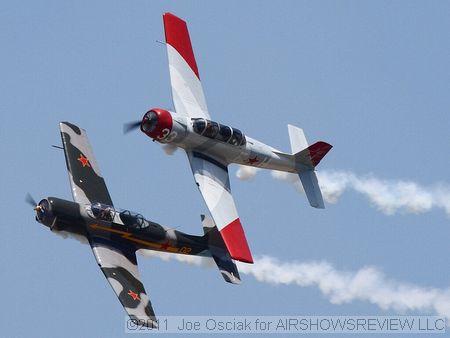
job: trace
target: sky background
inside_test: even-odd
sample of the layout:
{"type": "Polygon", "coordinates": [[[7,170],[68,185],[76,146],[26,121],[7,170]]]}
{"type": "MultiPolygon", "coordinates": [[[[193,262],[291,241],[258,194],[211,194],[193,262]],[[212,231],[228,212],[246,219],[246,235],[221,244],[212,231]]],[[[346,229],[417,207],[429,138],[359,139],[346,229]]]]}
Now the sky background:
{"type": "MultiPolygon", "coordinates": [[[[122,135],[122,123],[139,119],[151,107],[172,108],[166,49],[156,41],[164,41],[162,14],[169,10],[187,21],[211,117],[216,121],[240,128],[244,133],[281,150],[290,151],[287,123],[302,127],[309,141],[323,140],[335,145],[317,170],[347,172],[362,177],[373,177],[393,184],[401,180],[414,182],[428,192],[449,191],[450,143],[450,2],[446,1],[229,1],[224,4],[212,1],[4,1],[0,7],[0,90],[1,190],[0,201],[2,217],[0,256],[3,294],[1,314],[2,336],[98,336],[123,337],[125,313],[97,265],[89,247],[73,240],[63,240],[35,221],[33,210],[23,200],[28,191],[37,199],[49,196],[71,199],[63,152],[50,146],[60,143],[58,121],[70,121],[86,129],[115,206],[140,212],[151,220],[194,234],[202,233],[199,216],[207,210],[193,180],[187,159],[182,150],[168,157],[160,147],[140,132],[122,135]]],[[[232,191],[254,257],[271,256],[282,262],[328,262],[338,271],[352,273],[369,266],[380,270],[389,284],[405,284],[450,293],[450,265],[448,247],[450,235],[449,212],[438,206],[420,213],[401,209],[389,216],[363,194],[348,188],[333,205],[328,203],[325,210],[310,208],[305,196],[287,184],[273,179],[269,172],[259,172],[252,181],[239,181],[235,175],[237,166],[230,167],[232,191]]],[[[206,268],[152,258],[139,257],[141,277],[158,315],[357,315],[436,314],[432,311],[385,310],[363,299],[334,305],[316,286],[274,285],[258,281],[252,276],[243,274],[240,287],[225,283],[216,268],[206,268]]]]}

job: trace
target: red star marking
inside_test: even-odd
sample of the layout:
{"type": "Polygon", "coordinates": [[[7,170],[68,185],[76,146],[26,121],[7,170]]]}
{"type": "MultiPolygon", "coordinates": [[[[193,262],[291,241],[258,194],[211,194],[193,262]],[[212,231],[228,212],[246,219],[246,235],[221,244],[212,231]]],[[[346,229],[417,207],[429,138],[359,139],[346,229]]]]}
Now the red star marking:
{"type": "Polygon", "coordinates": [[[166,250],[167,250],[170,245],[169,241],[164,242],[166,243],[161,244],[161,249],[166,250]]]}
{"type": "Polygon", "coordinates": [[[139,294],[137,294],[131,290],[130,289],[128,295],[132,298],[134,299],[132,300],[140,300],[139,296],[137,295],[139,294]]]}
{"type": "Polygon", "coordinates": [[[259,158],[258,160],[257,156],[253,157],[255,158],[250,158],[246,161],[250,164],[254,164],[259,162],[259,158]]]}
{"type": "Polygon", "coordinates": [[[90,167],[89,161],[84,155],[80,154],[80,158],[79,156],[78,161],[80,161],[83,167],[87,167],[86,166],[90,167]]]}

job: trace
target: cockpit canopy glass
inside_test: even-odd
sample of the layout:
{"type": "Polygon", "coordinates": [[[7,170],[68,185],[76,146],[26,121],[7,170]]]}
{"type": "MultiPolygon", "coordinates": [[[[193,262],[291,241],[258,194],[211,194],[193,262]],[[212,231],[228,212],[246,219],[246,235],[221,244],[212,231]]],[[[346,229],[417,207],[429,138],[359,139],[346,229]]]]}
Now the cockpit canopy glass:
{"type": "Polygon", "coordinates": [[[233,133],[231,137],[228,142],[229,143],[236,146],[241,146],[245,144],[246,142],[245,136],[243,135],[241,131],[237,129],[233,129],[233,133]]]}
{"type": "Polygon", "coordinates": [[[114,207],[100,203],[94,203],[87,206],[87,211],[89,215],[95,219],[107,222],[113,222],[116,215],[120,218],[116,219],[116,223],[120,224],[120,220],[126,227],[137,229],[143,229],[156,224],[147,220],[140,214],[127,210],[119,209],[115,209],[114,207]]]}
{"type": "Polygon", "coordinates": [[[228,142],[230,139],[232,135],[232,130],[230,127],[222,125],[220,125],[219,133],[218,134],[216,138],[218,140],[224,142],[228,142]]]}
{"type": "Polygon", "coordinates": [[[204,119],[198,118],[197,119],[193,119],[193,126],[194,132],[201,135],[204,131],[206,127],[206,122],[204,119]]]}
{"type": "Polygon", "coordinates": [[[219,132],[219,125],[218,123],[206,120],[206,128],[203,133],[203,136],[210,138],[215,138],[219,132]]]}
{"type": "Polygon", "coordinates": [[[125,226],[138,229],[142,229],[147,227],[149,226],[149,222],[145,220],[145,218],[140,214],[132,212],[128,210],[121,210],[119,214],[120,219],[121,219],[125,226]]]}
{"type": "Polygon", "coordinates": [[[100,203],[94,203],[89,206],[88,211],[89,212],[90,211],[92,215],[95,219],[104,221],[108,222],[112,222],[114,219],[115,213],[115,209],[111,206],[100,203]]]}
{"type": "Polygon", "coordinates": [[[200,118],[192,118],[194,132],[198,134],[209,138],[214,139],[237,146],[242,146],[246,144],[246,138],[239,129],[233,128],[208,120],[200,118]]]}

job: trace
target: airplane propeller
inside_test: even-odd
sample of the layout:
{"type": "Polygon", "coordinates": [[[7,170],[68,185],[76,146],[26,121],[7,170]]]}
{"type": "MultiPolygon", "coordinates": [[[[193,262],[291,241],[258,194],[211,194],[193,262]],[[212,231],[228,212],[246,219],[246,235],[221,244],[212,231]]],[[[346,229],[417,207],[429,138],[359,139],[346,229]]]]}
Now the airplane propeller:
{"type": "Polygon", "coordinates": [[[35,211],[41,210],[41,207],[32,196],[30,193],[27,193],[26,198],[25,196],[25,201],[32,206],[35,211]]]}
{"type": "Polygon", "coordinates": [[[27,192],[26,198],[25,196],[25,201],[32,206],[35,207],[37,206],[37,202],[36,201],[29,192],[28,194],[27,192]]]}
{"type": "Polygon", "coordinates": [[[133,122],[124,123],[123,128],[123,133],[126,134],[130,132],[135,130],[136,129],[141,125],[141,121],[131,121],[133,122]]]}
{"type": "MultiPolygon", "coordinates": [[[[141,124],[141,121],[132,121],[130,122],[124,123],[123,128],[123,134],[126,134],[131,132],[139,128],[141,124]]],[[[172,155],[177,149],[177,147],[173,145],[169,144],[165,144],[163,147],[164,152],[169,155],[172,155]]]]}

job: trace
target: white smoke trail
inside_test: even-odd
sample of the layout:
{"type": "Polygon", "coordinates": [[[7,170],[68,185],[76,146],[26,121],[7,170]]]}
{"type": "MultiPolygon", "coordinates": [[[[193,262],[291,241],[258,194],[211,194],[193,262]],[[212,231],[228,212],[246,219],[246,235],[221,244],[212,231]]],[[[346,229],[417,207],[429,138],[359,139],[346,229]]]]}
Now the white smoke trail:
{"type": "Polygon", "coordinates": [[[175,146],[171,144],[164,144],[162,147],[163,151],[168,155],[173,155],[176,151],[178,148],[175,146]]]}
{"type": "MultiPolygon", "coordinates": [[[[336,203],[341,195],[347,190],[353,190],[363,195],[382,212],[388,215],[396,214],[396,212],[413,213],[417,214],[430,211],[434,208],[442,208],[450,217],[450,187],[446,184],[437,184],[432,187],[425,187],[411,181],[399,180],[386,180],[377,178],[372,175],[360,176],[350,172],[342,171],[319,171],[317,173],[321,189],[325,200],[330,203],[336,203]]],[[[272,176],[279,180],[285,181],[291,184],[299,191],[303,192],[303,188],[297,175],[289,173],[277,171],[272,171],[272,176]]],[[[239,175],[237,177],[244,180],[248,177],[254,177],[257,172],[254,168],[246,166],[244,178],[239,175]]],[[[241,172],[241,168],[239,168],[237,173],[241,172]]]]}
{"type": "Polygon", "coordinates": [[[388,280],[380,270],[374,267],[365,267],[355,272],[338,271],[331,264],[324,262],[283,263],[274,258],[267,256],[262,256],[256,260],[254,266],[240,264],[239,268],[242,273],[250,274],[259,281],[274,284],[297,285],[301,287],[317,286],[324,295],[334,304],[349,303],[353,301],[366,301],[376,305],[385,310],[393,310],[403,312],[409,311],[424,312],[428,313],[433,312],[450,320],[450,289],[425,288],[409,284],[388,280]]]}
{"type": "Polygon", "coordinates": [[[260,169],[258,168],[247,166],[238,165],[238,171],[237,169],[236,176],[241,180],[251,180],[255,177],[257,173],[260,169]]]}
{"type": "MultiPolygon", "coordinates": [[[[239,271],[243,274],[251,275],[258,281],[270,284],[296,285],[300,287],[307,287],[316,286],[329,300],[333,304],[342,304],[354,301],[364,301],[374,304],[384,310],[392,310],[402,312],[434,313],[447,319],[447,323],[450,324],[450,289],[426,288],[404,283],[397,282],[386,278],[382,271],[374,267],[364,267],[355,272],[341,271],[336,270],[332,265],[326,262],[296,262],[284,263],[270,256],[256,257],[254,265],[239,264],[239,271]]],[[[171,259],[199,266],[215,266],[213,260],[208,258],[160,253],[140,250],[146,256],[158,257],[166,261],[171,259]]]]}

